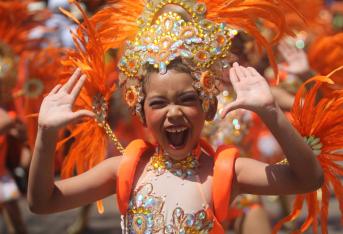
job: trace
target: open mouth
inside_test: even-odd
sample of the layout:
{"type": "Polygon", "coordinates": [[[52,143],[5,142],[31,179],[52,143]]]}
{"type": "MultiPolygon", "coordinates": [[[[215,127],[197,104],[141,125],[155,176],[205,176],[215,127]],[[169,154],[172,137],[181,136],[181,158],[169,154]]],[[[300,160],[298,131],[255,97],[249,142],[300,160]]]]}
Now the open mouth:
{"type": "Polygon", "coordinates": [[[183,148],[186,144],[188,135],[189,135],[189,128],[187,127],[181,126],[183,127],[172,127],[165,129],[167,139],[169,144],[172,148],[177,149],[183,148]]]}

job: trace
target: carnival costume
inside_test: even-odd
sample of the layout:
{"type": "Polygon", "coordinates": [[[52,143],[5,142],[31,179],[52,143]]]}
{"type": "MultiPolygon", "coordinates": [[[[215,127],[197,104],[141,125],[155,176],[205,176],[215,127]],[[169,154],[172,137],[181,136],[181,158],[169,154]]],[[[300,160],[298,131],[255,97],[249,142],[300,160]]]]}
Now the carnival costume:
{"type": "MultiPolygon", "coordinates": [[[[291,33],[282,14],[281,5],[293,8],[291,2],[286,0],[274,1],[206,1],[202,2],[173,0],[137,2],[124,1],[113,1],[113,5],[103,9],[88,19],[83,11],[84,20],[82,24],[69,13],[62,11],[81,26],[73,35],[76,51],[69,54],[64,63],[67,67],[79,67],[89,79],[76,102],[76,108],[93,110],[96,115],[96,120],[87,120],[74,128],[70,136],[75,138],[74,146],[69,153],[64,164],[63,176],[71,176],[75,167],[80,174],[103,160],[107,143],[107,133],[123,154],[116,181],[117,202],[123,218],[123,231],[131,233],[225,233],[219,223],[227,218],[230,198],[234,162],[238,154],[237,148],[230,146],[221,146],[216,152],[203,140],[185,160],[173,161],[158,147],[141,140],[133,141],[125,150],[107,124],[107,103],[116,87],[108,85],[104,60],[104,55],[109,48],[121,48],[121,57],[118,65],[120,72],[120,85],[123,89],[123,97],[133,113],[139,115],[143,122],[142,102],[144,98],[142,87],[144,80],[144,68],[147,64],[152,66],[162,74],[166,73],[169,63],[180,58],[191,70],[194,80],[194,87],[199,93],[204,111],[213,103],[218,92],[217,86],[224,68],[228,66],[227,58],[230,54],[230,45],[237,31],[231,27],[242,29],[254,36],[259,44],[265,47],[275,70],[276,66],[274,61],[270,44],[277,42],[286,33],[291,33]],[[212,160],[212,184],[210,193],[200,186],[199,179],[202,175],[199,168],[210,163],[200,163],[204,160],[212,160]],[[275,34],[271,41],[267,41],[260,33],[255,23],[257,19],[268,21],[275,34]],[[178,185],[181,191],[189,191],[193,200],[170,197],[170,190],[166,195],[166,183],[169,179],[171,187],[178,185]],[[156,153],[149,159],[149,170],[135,181],[137,167],[146,154],[151,151],[156,153]],[[176,9],[170,11],[169,5],[173,5],[176,9]],[[193,204],[201,199],[203,203],[193,204]]],[[[303,137],[309,137],[312,132],[302,131],[303,137]]],[[[331,116],[336,116],[337,112],[329,112],[331,116]]],[[[100,211],[104,210],[98,202],[100,211]]]]}

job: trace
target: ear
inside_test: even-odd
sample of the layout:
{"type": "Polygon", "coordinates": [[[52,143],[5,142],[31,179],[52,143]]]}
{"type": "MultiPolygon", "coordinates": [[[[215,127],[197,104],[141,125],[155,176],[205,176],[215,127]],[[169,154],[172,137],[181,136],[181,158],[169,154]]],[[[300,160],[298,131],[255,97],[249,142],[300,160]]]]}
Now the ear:
{"type": "Polygon", "coordinates": [[[215,117],[217,110],[218,102],[217,98],[214,98],[213,102],[210,105],[209,109],[206,113],[206,120],[209,121],[213,120],[214,116],[215,117]]]}

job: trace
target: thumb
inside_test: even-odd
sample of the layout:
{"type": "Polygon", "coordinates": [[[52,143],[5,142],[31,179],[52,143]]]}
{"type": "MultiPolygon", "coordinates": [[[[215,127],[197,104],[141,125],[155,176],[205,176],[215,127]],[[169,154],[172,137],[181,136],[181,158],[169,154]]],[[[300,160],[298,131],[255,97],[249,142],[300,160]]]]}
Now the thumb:
{"type": "Polygon", "coordinates": [[[225,117],[228,113],[232,111],[240,108],[241,107],[241,103],[238,101],[234,101],[230,103],[223,108],[221,112],[221,117],[222,119],[225,118],[225,117]]]}
{"type": "Polygon", "coordinates": [[[85,110],[85,109],[83,110],[79,110],[73,113],[73,119],[76,120],[84,117],[88,117],[93,118],[95,117],[95,113],[91,112],[93,111],[85,110]]]}

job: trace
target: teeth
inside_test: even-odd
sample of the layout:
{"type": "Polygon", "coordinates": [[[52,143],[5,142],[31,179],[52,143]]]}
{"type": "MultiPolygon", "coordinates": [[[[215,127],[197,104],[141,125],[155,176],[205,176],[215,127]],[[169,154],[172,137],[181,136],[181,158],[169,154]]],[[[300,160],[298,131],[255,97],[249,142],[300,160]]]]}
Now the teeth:
{"type": "Polygon", "coordinates": [[[170,128],[166,129],[166,131],[172,133],[176,133],[177,131],[177,133],[187,130],[187,127],[178,127],[174,128],[170,128]]]}

